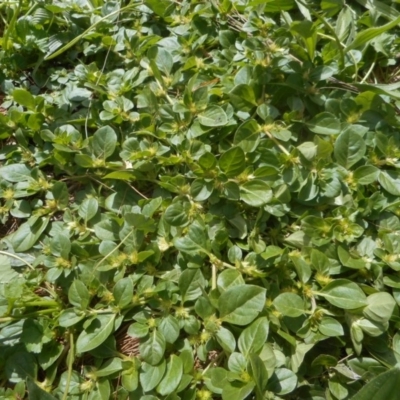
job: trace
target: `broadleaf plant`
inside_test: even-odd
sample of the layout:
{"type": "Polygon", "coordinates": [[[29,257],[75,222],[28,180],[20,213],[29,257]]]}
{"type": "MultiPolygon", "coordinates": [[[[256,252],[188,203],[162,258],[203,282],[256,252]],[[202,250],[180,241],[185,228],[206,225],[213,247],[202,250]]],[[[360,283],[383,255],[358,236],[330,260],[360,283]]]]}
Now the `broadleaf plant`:
{"type": "Polygon", "coordinates": [[[398,398],[400,351],[400,238],[400,164],[399,3],[387,0],[268,0],[173,1],[169,0],[21,0],[0,2],[0,399],[165,400],[361,399],[398,398]]]}

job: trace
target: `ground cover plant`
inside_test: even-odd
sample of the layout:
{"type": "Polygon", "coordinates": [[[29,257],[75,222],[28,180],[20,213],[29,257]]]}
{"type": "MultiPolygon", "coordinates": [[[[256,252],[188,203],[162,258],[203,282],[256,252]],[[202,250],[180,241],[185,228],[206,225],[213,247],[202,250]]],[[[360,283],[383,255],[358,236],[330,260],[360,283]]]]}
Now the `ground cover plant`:
{"type": "Polygon", "coordinates": [[[400,313],[400,160],[399,4],[391,1],[293,0],[145,0],[141,2],[89,0],[5,0],[0,3],[0,141],[0,399],[127,399],[154,400],[267,399],[397,400],[400,382],[400,313]]]}

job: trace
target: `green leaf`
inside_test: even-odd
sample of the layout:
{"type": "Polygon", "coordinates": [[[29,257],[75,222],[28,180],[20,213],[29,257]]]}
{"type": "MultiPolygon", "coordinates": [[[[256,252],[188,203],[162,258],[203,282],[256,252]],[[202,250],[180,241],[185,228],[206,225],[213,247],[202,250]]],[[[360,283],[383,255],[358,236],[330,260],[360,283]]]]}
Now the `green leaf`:
{"type": "Polygon", "coordinates": [[[43,331],[44,331],[43,327],[39,322],[30,318],[24,321],[22,333],[21,338],[22,343],[23,343],[28,351],[34,353],[39,353],[42,351],[43,343],[43,331]]]}
{"type": "Polygon", "coordinates": [[[230,30],[220,30],[218,34],[219,41],[222,46],[228,48],[235,43],[235,37],[234,32],[233,32],[230,30]]]}
{"type": "Polygon", "coordinates": [[[357,327],[363,329],[361,330],[370,336],[375,337],[381,336],[388,328],[388,326],[387,322],[382,323],[373,321],[371,321],[368,319],[362,318],[357,321],[356,325],[357,327]]]}
{"type": "Polygon", "coordinates": [[[380,171],[379,175],[378,176],[378,180],[380,184],[385,190],[391,194],[396,196],[400,196],[400,178],[399,174],[395,171],[380,171]]]}
{"type": "Polygon", "coordinates": [[[164,17],[165,15],[165,11],[170,4],[170,2],[166,0],[146,0],[144,3],[159,16],[164,17]]]}
{"type": "Polygon", "coordinates": [[[296,388],[297,384],[297,378],[296,374],[292,371],[288,369],[284,368],[278,368],[272,376],[271,376],[267,386],[267,390],[271,391],[279,395],[284,395],[292,392],[296,388]]]}
{"type": "Polygon", "coordinates": [[[319,355],[313,360],[312,365],[312,366],[316,365],[315,366],[321,365],[330,367],[332,366],[336,366],[337,364],[337,358],[333,356],[322,354],[320,355],[319,355]]]}
{"type": "Polygon", "coordinates": [[[375,10],[382,14],[386,18],[390,20],[394,20],[396,18],[400,15],[399,11],[389,5],[388,5],[383,2],[377,0],[373,0],[371,3],[369,0],[357,0],[358,3],[362,5],[369,10],[375,10]]]}
{"type": "Polygon", "coordinates": [[[94,349],[104,342],[112,332],[114,327],[115,314],[99,314],[90,324],[87,328],[80,333],[77,340],[76,347],[77,353],[82,353],[87,352],[94,349]]]}
{"type": "Polygon", "coordinates": [[[128,277],[121,279],[115,284],[113,291],[113,295],[117,305],[121,308],[123,308],[127,306],[132,303],[133,293],[133,285],[132,280],[128,277]]]}
{"type": "MultiPolygon", "coordinates": [[[[39,364],[43,370],[47,370],[49,368],[58,360],[62,353],[64,348],[62,344],[55,341],[51,341],[51,342],[44,344],[43,348],[38,356],[38,360],[39,364]]],[[[47,342],[49,336],[45,335],[43,342],[47,342]]]]}
{"type": "Polygon", "coordinates": [[[384,323],[388,321],[391,317],[395,307],[396,303],[393,297],[389,293],[385,292],[377,292],[379,293],[374,293],[367,297],[367,307],[365,307],[363,311],[363,315],[367,318],[373,321],[380,323],[384,323]]]}
{"type": "Polygon", "coordinates": [[[198,119],[200,123],[201,124],[208,127],[218,127],[226,125],[228,121],[227,115],[221,107],[214,105],[212,105],[203,112],[199,114],[198,115],[198,119]]]}
{"type": "Polygon", "coordinates": [[[336,118],[333,114],[326,112],[322,112],[324,113],[317,114],[307,125],[311,132],[326,135],[335,135],[339,133],[341,129],[340,120],[336,118]]]}
{"type": "Polygon", "coordinates": [[[0,177],[10,182],[23,182],[29,180],[31,177],[31,170],[27,168],[24,164],[9,164],[11,165],[7,165],[0,168],[0,177]]]}
{"type": "Polygon", "coordinates": [[[244,329],[240,335],[238,342],[238,347],[240,351],[246,358],[252,353],[258,354],[267,340],[268,335],[269,331],[269,323],[266,317],[261,317],[253,321],[249,326],[244,329]]]}
{"type": "MultiPolygon", "coordinates": [[[[146,233],[155,231],[155,226],[154,221],[150,218],[149,218],[142,214],[134,213],[127,213],[123,216],[125,217],[125,221],[128,225],[132,226],[137,229],[137,230],[146,232],[146,233]]],[[[115,229],[114,226],[113,229],[115,229]]]]}
{"type": "Polygon", "coordinates": [[[7,237],[13,247],[15,252],[23,252],[28,250],[36,243],[43,232],[46,228],[49,222],[49,217],[31,217],[28,221],[24,223],[13,233],[7,237]]]}
{"type": "Polygon", "coordinates": [[[331,337],[340,336],[344,335],[344,333],[343,326],[336,319],[329,317],[323,317],[320,323],[318,328],[319,330],[323,335],[331,337]]]}
{"type": "Polygon", "coordinates": [[[245,357],[240,353],[235,352],[230,355],[230,356],[228,360],[228,367],[229,371],[237,373],[241,373],[246,370],[247,366],[247,361],[245,357]]]}
{"type": "Polygon", "coordinates": [[[140,323],[137,322],[130,325],[127,332],[129,336],[133,337],[134,338],[142,338],[147,336],[149,332],[149,328],[147,324],[146,325],[141,323],[140,323]]]}
{"type": "Polygon", "coordinates": [[[252,376],[257,388],[258,393],[259,397],[264,391],[268,381],[268,374],[265,366],[263,362],[257,354],[251,354],[249,357],[249,367],[250,375],[252,376]]]}
{"type": "Polygon", "coordinates": [[[131,181],[136,180],[137,176],[137,173],[134,171],[114,171],[104,176],[104,179],[114,179],[118,180],[131,181]]]}
{"type": "Polygon", "coordinates": [[[47,392],[37,385],[31,377],[28,377],[27,382],[27,388],[29,399],[30,400],[56,400],[56,398],[49,393],[47,392]]]}
{"type": "Polygon", "coordinates": [[[190,225],[187,235],[183,237],[174,239],[174,244],[177,249],[184,252],[191,253],[203,253],[208,254],[207,247],[207,243],[205,233],[203,228],[197,221],[190,225]]]}
{"type": "Polygon", "coordinates": [[[94,167],[94,161],[92,157],[88,155],[84,154],[76,154],[74,158],[75,163],[80,166],[84,168],[90,168],[94,167]]]}
{"type": "Polygon", "coordinates": [[[281,247],[270,245],[272,246],[267,246],[264,252],[260,254],[263,259],[266,260],[276,257],[282,254],[283,252],[282,248],[279,248],[281,247]]]}
{"type": "Polygon", "coordinates": [[[34,110],[35,108],[35,100],[33,96],[30,92],[25,89],[20,89],[18,88],[13,90],[12,95],[12,96],[16,102],[30,110],[34,110]]]}
{"type": "Polygon", "coordinates": [[[178,320],[173,316],[171,315],[167,315],[166,317],[162,318],[158,328],[164,337],[167,343],[173,343],[178,339],[180,331],[180,328],[178,320]]]}
{"type": "MultiPolygon", "coordinates": [[[[310,265],[299,255],[297,254],[292,254],[294,255],[289,255],[290,259],[293,263],[295,267],[298,276],[301,281],[305,283],[310,279],[311,275],[312,274],[310,265]]],[[[313,254],[314,250],[313,248],[311,255],[311,260],[313,260],[313,254]]],[[[323,262],[324,260],[322,257],[321,261],[323,262]]],[[[322,256],[326,257],[325,255],[322,256]]]]}
{"type": "Polygon", "coordinates": [[[253,89],[249,85],[245,84],[239,84],[232,89],[229,93],[230,98],[231,102],[236,109],[242,111],[251,111],[257,104],[257,103],[253,89]]]}
{"type": "Polygon", "coordinates": [[[354,179],[358,184],[365,185],[371,184],[377,180],[379,175],[379,169],[373,166],[360,166],[354,171],[353,176],[354,179]]]}
{"type": "Polygon", "coordinates": [[[191,189],[191,194],[194,200],[197,201],[204,201],[208,199],[211,195],[213,191],[214,187],[214,183],[212,182],[208,182],[203,179],[197,179],[192,182],[191,189]]]}
{"type": "Polygon", "coordinates": [[[117,136],[115,132],[111,127],[107,126],[103,126],[96,131],[93,136],[92,145],[93,154],[99,158],[106,159],[114,153],[117,142],[117,136]]]}
{"type": "Polygon", "coordinates": [[[166,343],[165,339],[161,332],[157,330],[153,330],[150,334],[149,339],[145,342],[141,343],[139,349],[141,355],[146,362],[152,365],[157,365],[161,361],[165,351],[166,343]]]}
{"type": "Polygon", "coordinates": [[[342,246],[338,246],[338,254],[340,262],[345,266],[350,268],[357,269],[361,269],[365,267],[365,262],[361,259],[352,258],[349,252],[346,251],[342,246]]]}
{"type": "Polygon", "coordinates": [[[8,283],[17,278],[18,278],[20,274],[14,270],[11,266],[10,261],[6,256],[2,255],[0,255],[0,284],[4,283],[8,283]]]}
{"type": "Polygon", "coordinates": [[[36,132],[40,130],[42,126],[45,121],[45,116],[44,118],[43,114],[38,113],[34,113],[30,115],[28,119],[28,127],[34,131],[36,132]]]}
{"type": "Polygon", "coordinates": [[[339,135],[339,136],[336,140],[334,148],[334,154],[336,159],[339,164],[348,169],[362,159],[365,154],[366,150],[366,145],[362,137],[358,134],[354,132],[348,130],[339,135]]]}
{"type": "Polygon", "coordinates": [[[198,2],[163,0],[138,1],[12,1],[4,2],[0,84],[0,352],[1,398],[47,397],[79,399],[200,400],[215,398],[249,400],[269,398],[349,399],[373,378],[400,363],[400,255],[400,150],[399,113],[400,88],[397,50],[399,43],[399,1],[359,0],[345,4],[345,0],[254,0],[198,2]],[[182,361],[177,373],[170,372],[175,356],[182,361]],[[43,62],[61,55],[56,63],[43,62]]]}
{"type": "Polygon", "coordinates": [[[238,270],[226,269],[219,274],[217,280],[217,285],[220,292],[224,292],[225,291],[230,287],[246,284],[243,278],[241,273],[238,270]]]}
{"type": "Polygon", "coordinates": [[[328,385],[330,392],[338,399],[344,399],[348,398],[349,391],[348,390],[345,384],[339,377],[340,376],[335,376],[329,381],[328,385]]]}
{"type": "Polygon", "coordinates": [[[78,280],[74,280],[69,289],[68,294],[68,299],[71,304],[80,309],[85,309],[88,307],[90,300],[90,295],[88,290],[86,286],[82,281],[78,280]]]}
{"type": "Polygon", "coordinates": [[[53,194],[53,198],[57,203],[58,209],[63,209],[67,207],[69,203],[69,194],[67,186],[65,182],[55,182],[52,187],[51,190],[52,196],[53,194]]]}
{"type": "Polygon", "coordinates": [[[164,375],[166,367],[166,363],[164,359],[158,364],[154,366],[147,363],[142,363],[142,371],[139,376],[140,383],[144,391],[148,392],[154,389],[159,383],[164,375]]]}
{"type": "Polygon", "coordinates": [[[238,128],[235,134],[234,140],[234,144],[240,147],[246,152],[251,152],[255,151],[260,141],[260,128],[258,124],[255,119],[250,119],[241,124],[238,128]]]}
{"type": "Polygon", "coordinates": [[[278,13],[279,11],[279,13],[284,10],[290,10],[294,8],[295,4],[294,0],[251,0],[249,3],[250,6],[265,5],[265,12],[278,13]]]}
{"type": "Polygon", "coordinates": [[[266,204],[270,202],[273,196],[272,190],[270,190],[270,186],[265,182],[261,180],[255,179],[247,182],[240,186],[240,198],[246,203],[251,206],[255,207],[259,207],[266,204]]]}
{"type": "Polygon", "coordinates": [[[329,16],[332,16],[341,11],[342,8],[344,4],[343,0],[322,0],[321,3],[321,9],[326,12],[329,16]]]}
{"type": "Polygon", "coordinates": [[[179,288],[182,298],[183,302],[197,299],[202,293],[202,289],[205,285],[205,280],[201,271],[201,269],[193,269],[189,268],[184,270],[181,275],[179,279],[179,288]]]}
{"type": "Polygon", "coordinates": [[[78,213],[80,217],[84,219],[85,223],[93,218],[96,214],[98,210],[98,201],[94,198],[88,198],[83,201],[79,208],[78,213]]]}
{"type": "Polygon", "coordinates": [[[37,366],[35,356],[27,352],[18,351],[13,353],[7,357],[4,369],[5,374],[10,382],[16,383],[22,380],[29,378],[36,379],[37,371],[37,366]]]}
{"type": "Polygon", "coordinates": [[[228,353],[232,353],[235,351],[236,345],[236,341],[234,336],[232,332],[224,327],[220,327],[216,334],[216,338],[218,342],[224,350],[228,353]]]}
{"type": "Polygon", "coordinates": [[[119,240],[119,233],[121,228],[117,221],[113,219],[105,219],[95,225],[94,226],[94,230],[96,235],[100,240],[107,241],[114,241],[119,240]]]}
{"type": "Polygon", "coordinates": [[[400,22],[400,16],[394,20],[386,24],[379,27],[374,27],[362,30],[358,33],[350,45],[345,48],[345,51],[348,52],[353,49],[360,47],[372,41],[376,37],[386,32],[391,29],[395,28],[400,22]]]}
{"type": "Polygon", "coordinates": [[[228,288],[220,297],[218,301],[218,306],[220,313],[220,317],[223,321],[237,325],[247,325],[254,320],[264,307],[266,293],[265,289],[258,286],[250,285],[240,285],[228,288]]]}
{"type": "Polygon", "coordinates": [[[122,362],[120,358],[115,357],[106,361],[101,367],[97,369],[95,373],[96,377],[105,377],[113,374],[122,370],[122,362]]]}
{"type": "Polygon", "coordinates": [[[187,350],[183,350],[180,354],[180,358],[182,359],[183,367],[183,372],[184,374],[188,374],[193,370],[194,360],[193,354],[190,349],[189,351],[187,348],[187,350]]]}
{"type": "Polygon", "coordinates": [[[253,390],[255,386],[254,382],[243,383],[245,382],[232,381],[234,382],[227,382],[223,389],[222,396],[222,400],[244,400],[253,390]]]}
{"type": "Polygon", "coordinates": [[[219,162],[219,166],[224,173],[229,177],[234,177],[238,175],[243,172],[246,166],[245,161],[245,154],[241,147],[232,147],[221,155],[219,162]]]}
{"type": "MultiPolygon", "coordinates": [[[[291,27],[291,30],[295,32],[301,36],[309,57],[311,61],[314,61],[315,49],[317,42],[317,31],[315,25],[309,20],[305,20],[300,22],[298,21],[294,22],[291,27]]],[[[304,9],[307,10],[306,6],[304,9]]]]}
{"type": "Polygon", "coordinates": [[[181,358],[175,355],[171,355],[169,362],[167,363],[167,367],[166,372],[164,377],[157,387],[157,391],[160,395],[164,396],[169,394],[173,392],[178,386],[182,377],[183,371],[183,364],[181,358]]]}
{"type": "Polygon", "coordinates": [[[397,81],[396,83],[386,84],[378,84],[356,83],[354,84],[356,88],[363,92],[372,92],[380,95],[384,95],[396,100],[400,100],[400,93],[399,88],[399,84],[397,81]]]}
{"type": "Polygon", "coordinates": [[[59,317],[59,322],[60,326],[65,327],[69,327],[74,325],[80,321],[85,318],[85,314],[78,311],[78,313],[75,312],[75,309],[71,308],[70,308],[63,310],[59,317]]]}
{"type": "Polygon", "coordinates": [[[292,293],[282,293],[274,299],[273,303],[275,307],[282,315],[290,317],[297,317],[303,315],[305,312],[305,307],[304,302],[302,298],[296,294],[292,293]]]}
{"type": "Polygon", "coordinates": [[[400,390],[400,369],[396,367],[385,372],[380,374],[366,384],[356,395],[352,397],[352,400],[371,400],[378,399],[393,400],[397,400],[398,394],[400,390]]]}
{"type": "Polygon", "coordinates": [[[336,279],[325,286],[322,290],[318,292],[318,295],[323,297],[330,303],[335,306],[339,308],[346,309],[354,309],[366,306],[367,304],[367,299],[364,293],[357,284],[346,279],[336,279]]]}
{"type": "Polygon", "coordinates": [[[217,163],[217,159],[216,158],[212,153],[207,152],[203,154],[202,154],[198,161],[200,166],[204,169],[207,170],[213,169],[215,167],[217,163]]]}
{"type": "Polygon", "coordinates": [[[122,386],[129,392],[133,392],[134,391],[138,388],[139,382],[139,372],[136,366],[132,366],[132,367],[128,369],[123,371],[121,379],[122,386]]]}
{"type": "Polygon", "coordinates": [[[173,226],[183,226],[187,224],[189,220],[188,213],[189,215],[189,204],[187,203],[181,204],[183,203],[178,202],[170,205],[166,210],[164,216],[166,222],[173,226]]]}
{"type": "Polygon", "coordinates": [[[54,49],[50,49],[50,52],[46,55],[45,60],[49,60],[57,57],[61,54],[68,50],[72,47],[88,34],[98,25],[111,17],[116,14],[120,14],[124,10],[134,8],[138,5],[134,4],[130,4],[121,8],[119,7],[115,10],[109,13],[103,17],[98,19],[87,29],[83,32],[75,37],[65,45],[59,49],[58,48],[54,53],[54,49]]]}
{"type": "Polygon", "coordinates": [[[71,244],[70,240],[68,236],[62,233],[59,233],[55,235],[51,242],[50,247],[51,251],[53,255],[59,256],[65,259],[68,259],[70,255],[71,248],[71,244]]]}

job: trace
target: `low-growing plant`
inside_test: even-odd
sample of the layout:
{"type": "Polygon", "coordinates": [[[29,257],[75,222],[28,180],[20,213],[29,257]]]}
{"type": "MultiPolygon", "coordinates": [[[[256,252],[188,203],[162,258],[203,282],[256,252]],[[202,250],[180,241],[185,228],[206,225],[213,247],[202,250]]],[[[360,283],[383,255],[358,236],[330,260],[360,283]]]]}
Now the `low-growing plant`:
{"type": "Polygon", "coordinates": [[[346,3],[341,0],[235,0],[191,1],[18,0],[0,3],[0,86],[3,93],[0,111],[0,399],[117,399],[164,400],[325,399],[339,400],[398,399],[400,353],[399,316],[400,292],[400,136],[398,67],[400,6],[388,0],[360,0],[346,3]]]}

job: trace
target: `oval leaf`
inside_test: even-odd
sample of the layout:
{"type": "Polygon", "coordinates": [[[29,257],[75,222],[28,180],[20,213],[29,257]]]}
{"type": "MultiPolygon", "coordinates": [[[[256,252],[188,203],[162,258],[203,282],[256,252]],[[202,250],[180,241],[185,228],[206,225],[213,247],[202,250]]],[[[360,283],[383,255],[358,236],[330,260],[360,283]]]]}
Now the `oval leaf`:
{"type": "Polygon", "coordinates": [[[267,339],[269,331],[269,323],[266,317],[261,317],[256,320],[249,326],[244,329],[239,338],[238,342],[238,346],[241,353],[247,358],[250,353],[257,353],[261,350],[267,339]]]}
{"type": "Polygon", "coordinates": [[[400,392],[400,369],[396,367],[379,375],[366,384],[356,395],[352,397],[352,400],[373,400],[378,399],[393,400],[397,400],[400,392]]]}
{"type": "Polygon", "coordinates": [[[259,207],[268,203],[269,203],[273,196],[272,190],[270,190],[270,186],[265,182],[261,180],[256,179],[244,183],[240,188],[240,198],[246,203],[251,206],[255,207],[259,207]]]}
{"type": "Polygon", "coordinates": [[[167,365],[167,369],[164,377],[160,383],[157,388],[157,392],[162,395],[165,396],[173,392],[178,386],[182,377],[183,371],[183,364],[181,358],[175,355],[171,355],[170,360],[167,365]]]}
{"type": "Polygon", "coordinates": [[[243,172],[246,166],[245,161],[245,154],[241,147],[233,147],[221,155],[219,162],[219,166],[224,173],[229,177],[233,177],[238,175],[243,172]]]}
{"type": "Polygon", "coordinates": [[[348,280],[344,279],[337,279],[325,286],[317,295],[323,296],[329,303],[339,308],[346,309],[354,309],[366,306],[367,304],[367,299],[364,293],[357,284],[348,280]]]}
{"type": "Polygon", "coordinates": [[[266,290],[258,286],[250,285],[240,285],[238,286],[230,287],[221,295],[218,301],[218,306],[221,319],[226,322],[238,325],[246,325],[252,322],[262,310],[264,306],[266,294],[266,290]]]}
{"type": "Polygon", "coordinates": [[[273,303],[275,307],[282,315],[290,317],[297,317],[305,313],[304,301],[301,297],[294,293],[283,293],[274,299],[273,303]]]}
{"type": "Polygon", "coordinates": [[[334,150],[334,154],[336,159],[339,164],[348,169],[356,163],[365,155],[366,149],[366,145],[362,137],[358,134],[349,130],[339,135],[335,143],[334,150]]]}
{"type": "Polygon", "coordinates": [[[198,114],[198,119],[200,123],[201,124],[208,127],[216,127],[223,126],[227,124],[228,120],[227,116],[225,112],[221,107],[215,105],[208,108],[202,113],[198,114]]]}
{"type": "Polygon", "coordinates": [[[87,352],[94,349],[104,342],[112,332],[114,327],[115,314],[101,314],[96,317],[91,323],[88,328],[81,332],[77,340],[76,347],[77,353],[82,353],[87,352]]]}
{"type": "Polygon", "coordinates": [[[159,363],[164,355],[166,343],[164,336],[158,331],[154,330],[150,335],[149,339],[145,342],[140,345],[139,349],[140,353],[145,361],[151,365],[155,365],[159,363]]]}

